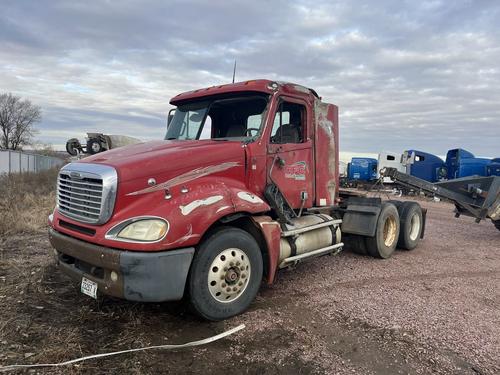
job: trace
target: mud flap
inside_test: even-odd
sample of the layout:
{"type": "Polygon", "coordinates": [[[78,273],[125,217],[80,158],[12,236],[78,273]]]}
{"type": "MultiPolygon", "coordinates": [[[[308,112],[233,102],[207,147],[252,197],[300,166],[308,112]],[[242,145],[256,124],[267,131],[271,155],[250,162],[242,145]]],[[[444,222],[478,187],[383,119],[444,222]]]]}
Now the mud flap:
{"type": "Polygon", "coordinates": [[[381,209],[381,198],[352,197],[349,198],[347,208],[342,219],[342,223],[341,228],[342,232],[352,234],[370,237],[375,236],[377,222],[381,209]]]}
{"type": "Polygon", "coordinates": [[[422,219],[423,221],[422,225],[422,229],[420,237],[421,240],[422,238],[423,240],[425,231],[426,225],[426,219],[427,209],[421,207],[422,215],[422,219]]]}

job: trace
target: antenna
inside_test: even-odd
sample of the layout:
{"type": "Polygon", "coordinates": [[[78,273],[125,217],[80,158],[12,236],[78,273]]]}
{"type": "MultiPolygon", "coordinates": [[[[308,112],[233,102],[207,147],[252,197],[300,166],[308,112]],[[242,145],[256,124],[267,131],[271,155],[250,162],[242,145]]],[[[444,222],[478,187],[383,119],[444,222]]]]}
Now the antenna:
{"type": "Polygon", "coordinates": [[[234,62],[233,75],[232,82],[234,85],[235,80],[236,66],[236,59],[234,62]]]}

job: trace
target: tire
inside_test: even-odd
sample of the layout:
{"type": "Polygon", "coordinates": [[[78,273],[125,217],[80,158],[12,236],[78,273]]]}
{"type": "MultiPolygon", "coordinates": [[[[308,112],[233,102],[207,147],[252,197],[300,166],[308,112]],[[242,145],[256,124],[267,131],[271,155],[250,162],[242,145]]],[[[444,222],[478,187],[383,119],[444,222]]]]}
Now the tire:
{"type": "Polygon", "coordinates": [[[377,258],[386,259],[390,257],[396,248],[398,240],[400,228],[400,224],[398,211],[395,205],[390,203],[383,203],[381,209],[379,217],[377,221],[376,231],[374,237],[365,237],[365,242],[368,253],[372,256],[377,258]]]}
{"type": "Polygon", "coordinates": [[[400,232],[398,242],[398,248],[406,250],[413,250],[417,246],[420,239],[423,227],[423,219],[422,210],[419,204],[415,202],[403,202],[403,203],[399,210],[400,218],[400,232]]]}
{"type": "Polygon", "coordinates": [[[98,153],[102,151],[102,146],[99,140],[99,139],[94,138],[90,138],[87,142],[86,152],[91,155],[97,154],[98,153]]]}
{"type": "Polygon", "coordinates": [[[79,140],[75,138],[71,138],[73,139],[69,139],[66,143],[66,150],[70,155],[75,156],[77,155],[79,149],[81,149],[81,146],[79,140]]]}
{"type": "Polygon", "coordinates": [[[191,307],[196,314],[205,319],[215,321],[226,319],[244,312],[253,301],[260,287],[263,271],[263,263],[261,251],[256,241],[249,233],[237,228],[225,227],[211,234],[198,248],[191,266],[188,282],[188,288],[189,300],[191,307]]]}
{"type": "Polygon", "coordinates": [[[495,220],[497,221],[493,221],[493,223],[498,230],[500,231],[500,220],[495,220]]]}
{"type": "Polygon", "coordinates": [[[348,235],[350,236],[344,238],[344,243],[346,248],[354,253],[361,255],[368,255],[364,239],[364,237],[357,235],[348,235]]]}
{"type": "Polygon", "coordinates": [[[403,201],[395,200],[387,200],[386,203],[390,203],[394,205],[397,208],[399,215],[400,213],[401,206],[405,203],[403,201]]]}

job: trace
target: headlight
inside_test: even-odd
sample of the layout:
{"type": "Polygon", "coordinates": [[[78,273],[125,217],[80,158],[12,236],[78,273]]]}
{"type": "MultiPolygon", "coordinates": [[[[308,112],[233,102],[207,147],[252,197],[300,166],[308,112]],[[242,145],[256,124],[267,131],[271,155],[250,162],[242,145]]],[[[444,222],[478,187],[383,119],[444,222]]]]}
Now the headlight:
{"type": "Polygon", "coordinates": [[[163,238],[168,231],[168,222],[159,218],[134,218],[121,223],[114,227],[106,234],[106,238],[111,239],[124,241],[151,242],[157,241],[163,238]]]}
{"type": "Polygon", "coordinates": [[[136,222],[135,222],[128,225],[118,233],[117,237],[121,238],[128,239],[143,241],[155,241],[163,237],[166,233],[167,229],[167,225],[164,221],[160,220],[141,220],[136,222]]]}

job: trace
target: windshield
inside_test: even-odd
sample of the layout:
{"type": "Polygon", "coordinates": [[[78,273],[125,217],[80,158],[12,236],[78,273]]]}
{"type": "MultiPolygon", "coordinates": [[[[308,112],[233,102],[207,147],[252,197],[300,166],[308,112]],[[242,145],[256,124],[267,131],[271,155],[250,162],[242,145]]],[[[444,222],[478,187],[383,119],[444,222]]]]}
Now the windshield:
{"type": "Polygon", "coordinates": [[[251,93],[251,96],[247,93],[229,97],[210,100],[204,100],[179,106],[170,122],[165,139],[191,140],[217,139],[222,140],[251,140],[257,137],[261,133],[263,115],[268,103],[268,94],[251,93]]]}

